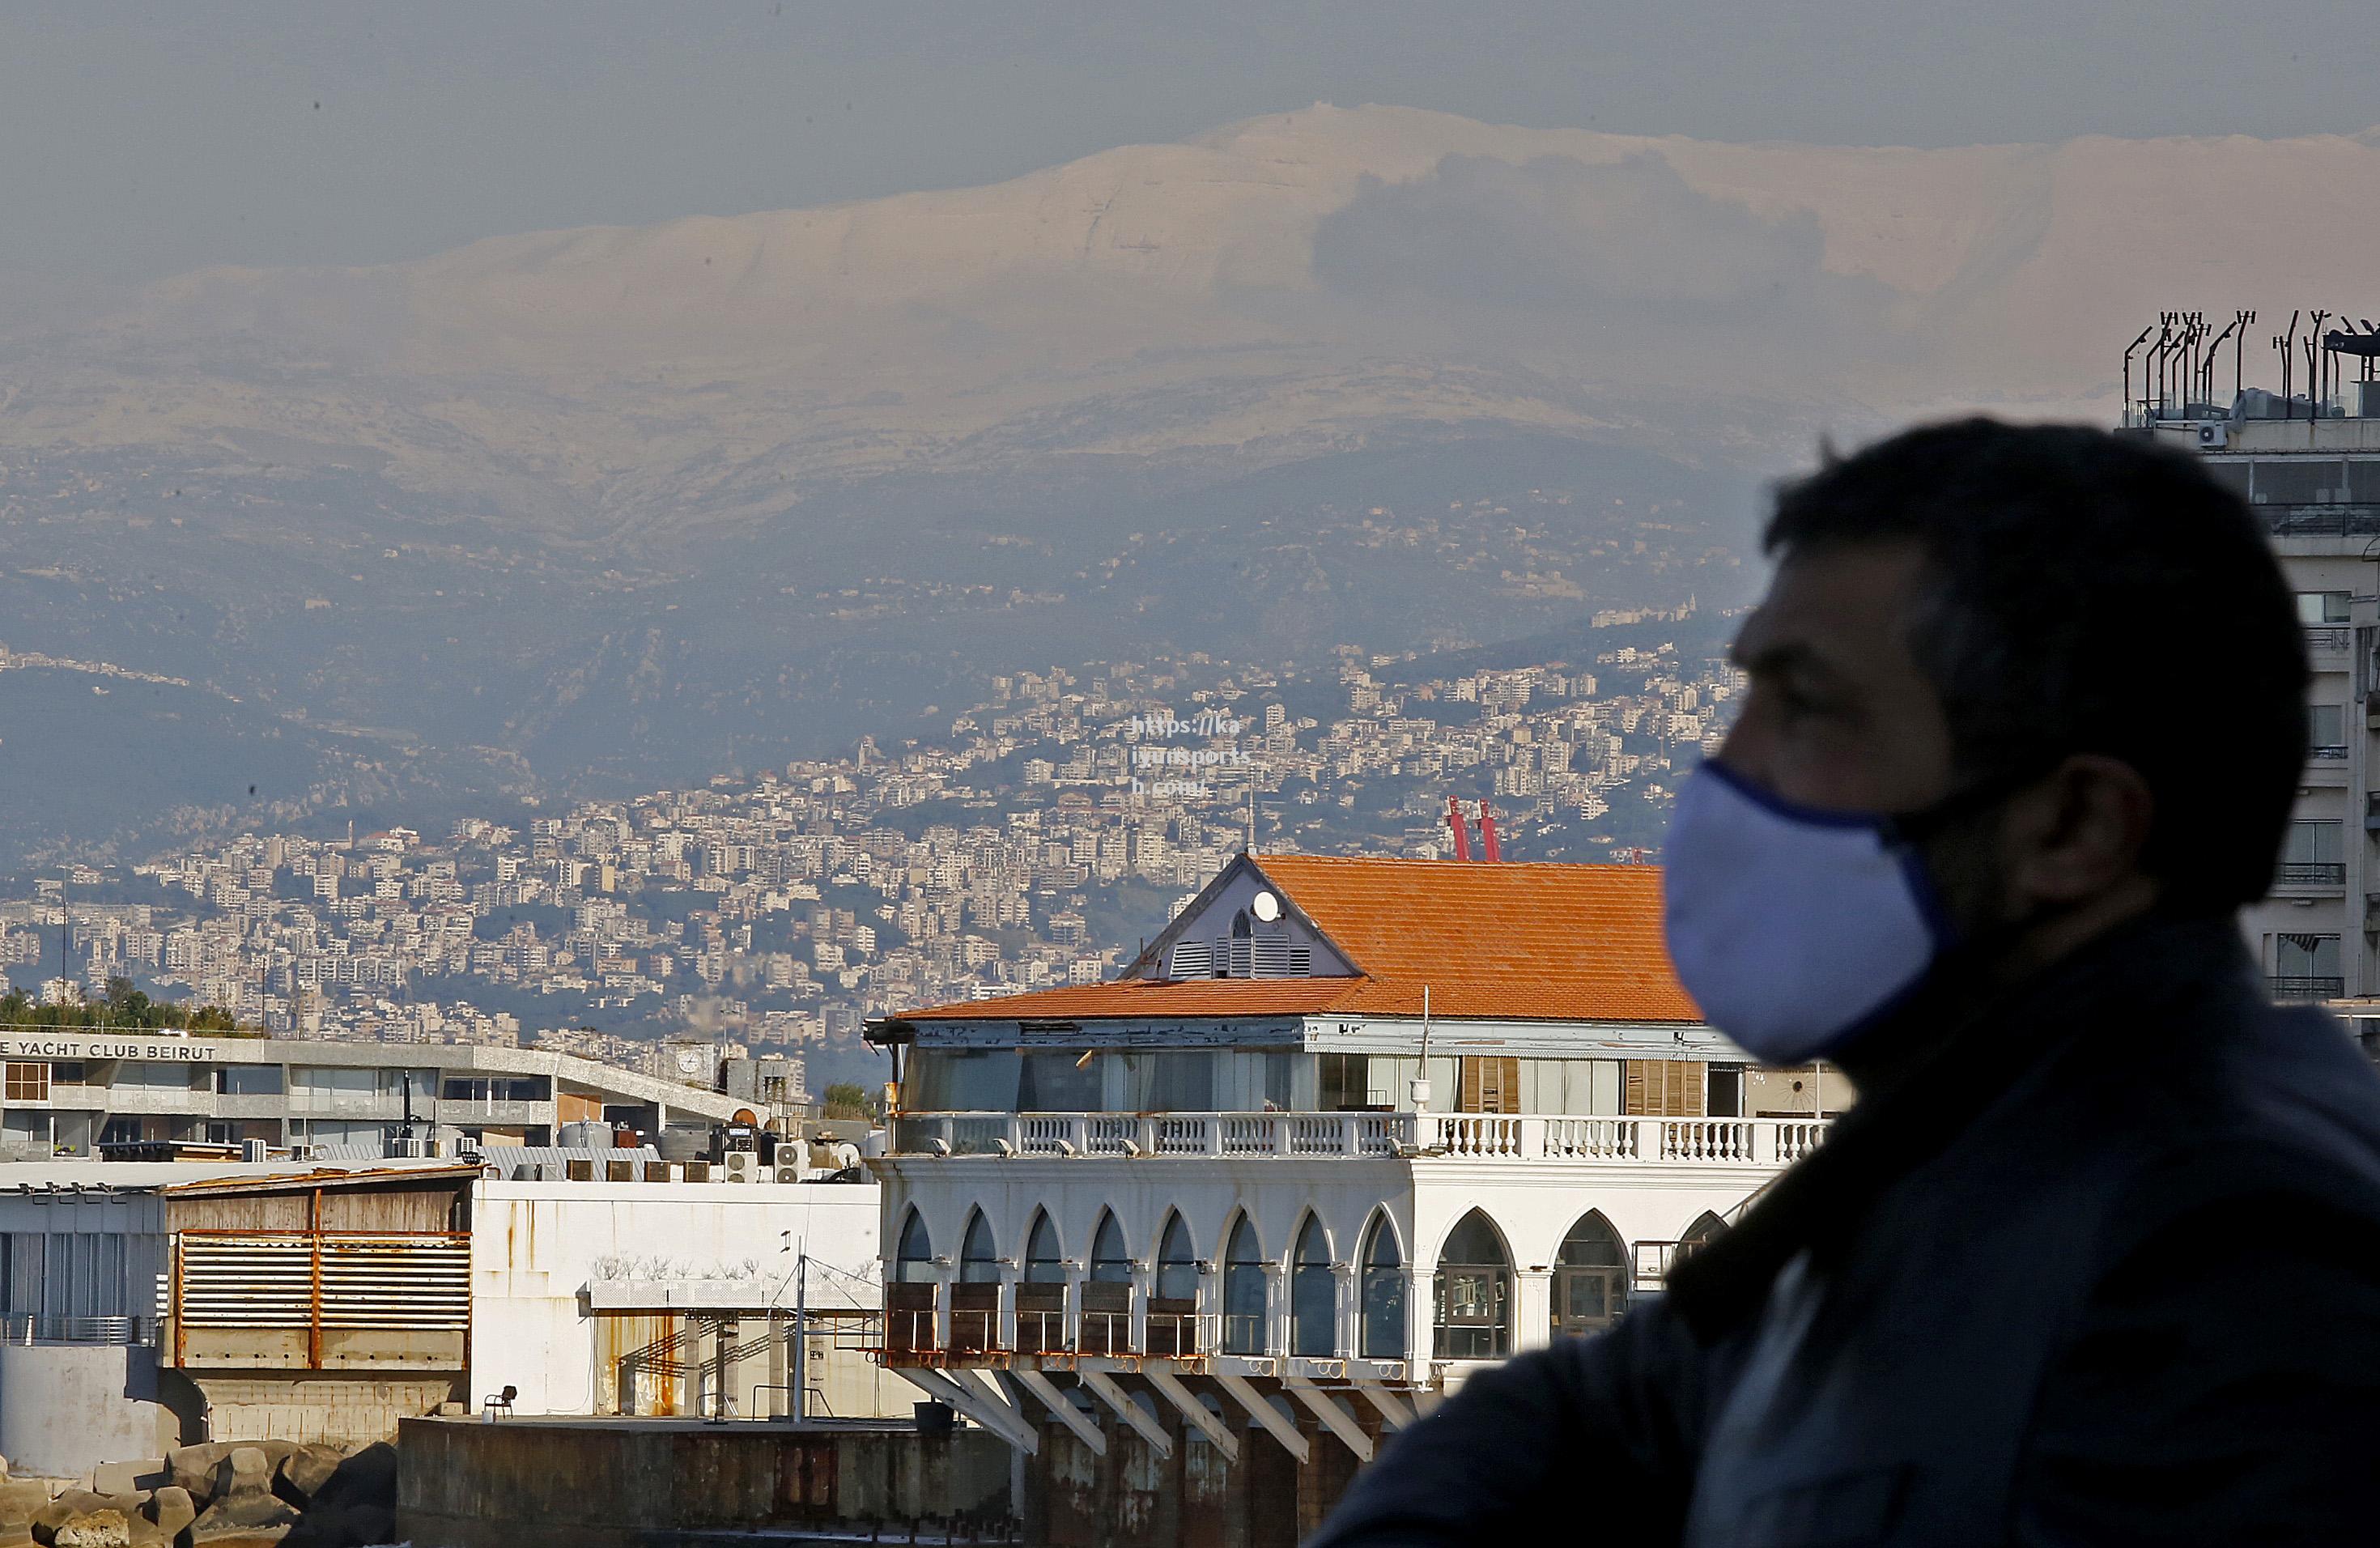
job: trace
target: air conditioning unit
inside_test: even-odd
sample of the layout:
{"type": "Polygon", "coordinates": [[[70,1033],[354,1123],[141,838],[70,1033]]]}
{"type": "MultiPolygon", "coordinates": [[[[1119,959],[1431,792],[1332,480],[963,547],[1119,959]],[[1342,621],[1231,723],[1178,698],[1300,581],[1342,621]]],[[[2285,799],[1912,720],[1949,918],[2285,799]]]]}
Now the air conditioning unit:
{"type": "Polygon", "coordinates": [[[780,1165],[774,1168],[774,1180],[780,1184],[789,1184],[800,1182],[802,1175],[800,1169],[793,1165],[780,1165]]]}
{"type": "Polygon", "coordinates": [[[2198,444],[2203,450],[2221,450],[2228,446],[2229,425],[2224,421],[2201,422],[2197,428],[2198,444]]]}
{"type": "Polygon", "coordinates": [[[725,1179],[732,1183],[748,1183],[757,1180],[759,1171],[758,1155],[750,1152],[727,1152],[722,1158],[725,1179]]]}

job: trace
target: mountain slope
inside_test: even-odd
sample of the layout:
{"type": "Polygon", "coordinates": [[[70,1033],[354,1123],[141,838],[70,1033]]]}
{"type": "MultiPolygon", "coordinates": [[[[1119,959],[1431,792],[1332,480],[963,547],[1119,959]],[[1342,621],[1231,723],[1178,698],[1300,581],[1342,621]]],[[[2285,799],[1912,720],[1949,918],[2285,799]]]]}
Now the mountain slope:
{"type": "Polygon", "coordinates": [[[359,270],[207,271],[156,286],[104,325],[27,344],[0,372],[0,447],[229,453],[250,462],[368,469],[551,542],[631,547],[698,528],[772,518],[817,494],[885,473],[1043,477],[1070,458],[1212,477],[1357,445],[1377,427],[1418,421],[1637,437],[1695,457],[1789,457],[1819,425],[1861,429],[1917,408],[1983,403],[2105,411],[2124,339],[2161,307],[2351,303],[2380,221],[2375,137],[2116,141],[1927,151],[1724,144],[1492,126],[1410,109],[1320,107],[1232,126],[1188,144],[1125,147],[1005,183],[816,209],[492,238],[417,262],[359,270]]]}

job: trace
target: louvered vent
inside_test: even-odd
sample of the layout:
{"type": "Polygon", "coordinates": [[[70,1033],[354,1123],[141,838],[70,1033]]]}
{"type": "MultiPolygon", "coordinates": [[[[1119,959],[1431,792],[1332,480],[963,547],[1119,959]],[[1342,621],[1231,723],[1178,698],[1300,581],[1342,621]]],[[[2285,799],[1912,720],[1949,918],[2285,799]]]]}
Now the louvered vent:
{"type": "Polygon", "coordinates": [[[1212,976],[1212,955],[1209,944],[1203,942],[1181,942],[1172,946],[1170,954],[1168,976],[1174,980],[1205,979],[1212,976]]]}

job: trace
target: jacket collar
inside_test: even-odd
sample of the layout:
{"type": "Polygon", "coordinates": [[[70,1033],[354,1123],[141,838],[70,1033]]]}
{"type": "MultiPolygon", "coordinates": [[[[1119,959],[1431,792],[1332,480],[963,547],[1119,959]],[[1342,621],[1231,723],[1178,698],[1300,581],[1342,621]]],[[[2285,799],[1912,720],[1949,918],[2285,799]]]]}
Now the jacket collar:
{"type": "Polygon", "coordinates": [[[2081,1031],[2120,1005],[2137,1012],[2227,980],[2240,984],[2249,969],[2244,945],[2230,918],[2179,920],[2149,918],[2117,928],[2022,984],[1987,997],[1946,983],[1920,993],[1870,1037],[1925,1035],[1936,1044],[1931,1054],[1862,1096],[1816,1152],[1776,1178],[1735,1226],[1670,1273],[1667,1299],[1705,1344],[1730,1334],[1756,1316],[1779,1269],[1804,1249],[1825,1265],[1853,1242],[1876,1201],[1903,1176],[1955,1142],[1992,1106],[2038,1071],[2081,1031]]]}

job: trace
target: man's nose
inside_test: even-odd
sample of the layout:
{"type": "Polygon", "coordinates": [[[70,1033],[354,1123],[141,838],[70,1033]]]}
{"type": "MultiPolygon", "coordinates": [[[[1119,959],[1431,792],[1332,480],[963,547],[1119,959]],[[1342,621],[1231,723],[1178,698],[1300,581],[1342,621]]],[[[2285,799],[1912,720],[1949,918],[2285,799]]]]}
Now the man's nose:
{"type": "Polygon", "coordinates": [[[1722,764],[1732,773],[1740,774],[1756,786],[1767,787],[1771,784],[1768,755],[1771,739],[1764,730],[1756,703],[1747,701],[1743,711],[1728,731],[1717,751],[1707,760],[1722,764]]]}

